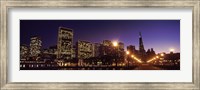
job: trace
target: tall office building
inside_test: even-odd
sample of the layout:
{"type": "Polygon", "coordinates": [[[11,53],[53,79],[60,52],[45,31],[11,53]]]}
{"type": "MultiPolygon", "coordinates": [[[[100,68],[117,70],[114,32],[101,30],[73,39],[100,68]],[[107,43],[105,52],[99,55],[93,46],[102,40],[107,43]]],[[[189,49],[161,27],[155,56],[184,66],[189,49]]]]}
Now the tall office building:
{"type": "Polygon", "coordinates": [[[101,44],[99,43],[94,43],[93,46],[93,57],[97,57],[100,56],[100,48],[101,44]]]}
{"type": "Polygon", "coordinates": [[[127,51],[131,52],[129,53],[134,53],[136,51],[135,46],[131,45],[130,45],[128,46],[127,47],[127,51]]]}
{"type": "Polygon", "coordinates": [[[117,51],[119,59],[120,60],[124,60],[125,51],[124,50],[124,43],[120,42],[119,41],[118,51],[117,51]]]}
{"type": "Polygon", "coordinates": [[[145,58],[146,52],[144,48],[142,37],[141,32],[139,32],[139,53],[140,57],[144,62],[145,60],[145,58]]]}
{"type": "Polygon", "coordinates": [[[144,55],[145,51],[142,38],[141,31],[139,34],[139,51],[142,55],[143,53],[144,55]]]}
{"type": "Polygon", "coordinates": [[[69,28],[61,27],[59,27],[58,33],[58,37],[57,50],[58,50],[57,54],[57,58],[66,59],[72,59],[73,47],[73,30],[69,28]]]}
{"type": "Polygon", "coordinates": [[[76,58],[76,46],[73,46],[72,51],[72,58],[76,58]]]}
{"type": "Polygon", "coordinates": [[[31,37],[30,46],[30,56],[35,57],[36,57],[41,54],[42,41],[41,41],[40,37],[36,36],[32,36],[34,37],[31,37]]]}
{"type": "Polygon", "coordinates": [[[119,43],[119,49],[120,51],[124,51],[124,43],[120,42],[119,43]]]}
{"type": "Polygon", "coordinates": [[[109,40],[103,40],[103,46],[112,46],[112,42],[109,40]]]}
{"type": "Polygon", "coordinates": [[[20,60],[27,60],[29,56],[29,49],[27,45],[21,45],[20,48],[20,60]]]}
{"type": "Polygon", "coordinates": [[[112,54],[113,46],[112,42],[109,40],[103,40],[103,42],[101,46],[100,47],[100,56],[109,55],[111,55],[112,54]]]}
{"type": "Polygon", "coordinates": [[[88,42],[89,41],[84,41],[78,40],[77,45],[77,55],[78,59],[86,59],[92,57],[93,53],[93,47],[92,43],[88,42]]]}

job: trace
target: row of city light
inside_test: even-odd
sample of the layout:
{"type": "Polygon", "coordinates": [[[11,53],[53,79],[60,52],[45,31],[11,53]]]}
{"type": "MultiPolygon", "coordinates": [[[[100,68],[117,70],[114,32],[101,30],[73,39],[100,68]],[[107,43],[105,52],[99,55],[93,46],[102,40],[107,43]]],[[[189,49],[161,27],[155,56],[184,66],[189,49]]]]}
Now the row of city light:
{"type": "MultiPolygon", "coordinates": [[[[140,63],[142,63],[141,59],[139,59],[133,55],[130,56],[135,60],[140,63]]],[[[147,61],[148,63],[155,60],[159,59],[159,56],[155,56],[155,57],[147,61]]],[[[114,41],[112,42],[114,47],[117,47],[118,45],[118,41],[114,41]]],[[[172,48],[168,51],[173,52],[174,52],[174,49],[172,48]]],[[[125,53],[128,55],[131,53],[128,51],[125,53]]],[[[160,54],[161,57],[165,56],[164,55],[164,53],[160,54]]]]}
{"type": "MultiPolygon", "coordinates": [[[[142,63],[142,61],[133,55],[130,56],[135,60],[140,63],[142,63]]],[[[118,41],[113,41],[112,43],[114,47],[117,47],[118,45],[118,41]]],[[[128,55],[131,53],[128,51],[125,53],[128,55]]]]}
{"type": "MultiPolygon", "coordinates": [[[[133,55],[131,55],[131,59],[132,58],[137,61],[137,62],[142,63],[141,59],[139,59],[133,55]]],[[[131,53],[128,51],[125,53],[128,55],[131,53]]]]}
{"type": "MultiPolygon", "coordinates": [[[[160,58],[158,55],[156,56],[151,59],[147,61],[147,63],[151,62],[160,58]]],[[[160,56],[163,57],[164,57],[164,53],[161,53],[160,56]]]]}
{"type": "MultiPolygon", "coordinates": [[[[159,59],[159,56],[156,56],[151,59],[147,61],[148,63],[153,61],[159,59]]],[[[174,52],[174,49],[172,48],[168,50],[171,52],[174,52]]],[[[160,56],[163,57],[164,57],[164,53],[161,53],[160,56]]]]}

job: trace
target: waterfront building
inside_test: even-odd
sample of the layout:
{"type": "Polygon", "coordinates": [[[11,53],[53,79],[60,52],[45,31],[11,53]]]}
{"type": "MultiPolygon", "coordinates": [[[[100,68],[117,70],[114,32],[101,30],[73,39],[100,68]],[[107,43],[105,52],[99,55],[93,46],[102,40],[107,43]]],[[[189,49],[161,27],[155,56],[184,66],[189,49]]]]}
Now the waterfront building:
{"type": "Polygon", "coordinates": [[[29,49],[27,45],[20,45],[20,60],[27,60],[29,56],[29,49]]]}
{"type": "Polygon", "coordinates": [[[60,26],[58,32],[58,36],[57,51],[57,58],[62,59],[68,59],[66,60],[72,59],[72,54],[73,48],[72,50],[73,46],[73,30],[69,28],[61,27],[60,26]]]}
{"type": "Polygon", "coordinates": [[[80,59],[86,59],[92,57],[93,52],[92,47],[93,49],[93,46],[91,42],[87,41],[78,40],[77,45],[77,58],[80,59]]]}
{"type": "Polygon", "coordinates": [[[30,56],[33,57],[38,57],[41,53],[42,42],[40,38],[41,37],[36,36],[32,36],[34,37],[31,37],[30,46],[30,56]]]}

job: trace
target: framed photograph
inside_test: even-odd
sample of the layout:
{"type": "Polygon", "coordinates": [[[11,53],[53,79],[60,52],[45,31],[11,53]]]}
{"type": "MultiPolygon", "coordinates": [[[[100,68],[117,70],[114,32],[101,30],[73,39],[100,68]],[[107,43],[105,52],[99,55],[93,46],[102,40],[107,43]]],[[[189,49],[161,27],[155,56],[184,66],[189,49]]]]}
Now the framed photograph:
{"type": "Polygon", "coordinates": [[[11,0],[0,0],[1,10],[1,23],[0,52],[0,69],[1,83],[0,87],[2,90],[17,89],[23,89],[27,90],[32,89],[114,89],[170,89],[183,89],[200,90],[199,68],[199,54],[200,50],[199,41],[199,10],[200,0],[177,0],[173,1],[167,0],[146,0],[142,1],[136,0],[117,0],[113,1],[109,0],[93,0],[85,1],[79,0],[75,1],[67,0],[35,0],[31,1],[11,0]]]}
{"type": "Polygon", "coordinates": [[[20,70],[180,70],[180,20],[20,20],[20,70]],[[68,28],[58,25],[64,25],[72,28],[68,28]],[[150,49],[145,50],[145,46],[150,49]],[[146,40],[146,44],[143,43],[145,39],[146,40]],[[43,29],[48,29],[48,35],[46,30],[43,29]],[[137,51],[135,44],[138,48],[137,51]],[[142,35],[142,31],[144,35],[142,35]]]}

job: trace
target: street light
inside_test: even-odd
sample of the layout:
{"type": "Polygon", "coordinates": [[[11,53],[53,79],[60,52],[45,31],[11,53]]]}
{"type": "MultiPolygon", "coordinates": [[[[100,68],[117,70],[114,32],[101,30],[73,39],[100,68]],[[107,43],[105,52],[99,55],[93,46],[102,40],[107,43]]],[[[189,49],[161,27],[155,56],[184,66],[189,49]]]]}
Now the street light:
{"type": "Polygon", "coordinates": [[[118,46],[118,42],[116,41],[114,41],[112,42],[114,47],[117,47],[118,46]]]}
{"type": "Polygon", "coordinates": [[[125,53],[128,55],[131,53],[128,51],[125,53]]]}
{"type": "MultiPolygon", "coordinates": [[[[113,41],[112,43],[115,49],[118,49],[117,47],[118,47],[118,41],[113,41]]],[[[115,53],[117,57],[115,60],[116,64],[116,70],[117,68],[117,64],[118,52],[117,53],[118,50],[117,51],[115,50],[117,52],[115,53]]]]}
{"type": "Polygon", "coordinates": [[[135,55],[131,55],[132,59],[134,56],[135,55]]]}
{"type": "Polygon", "coordinates": [[[161,54],[162,58],[164,55],[162,52],[161,54]]]}
{"type": "Polygon", "coordinates": [[[126,53],[127,54],[128,66],[128,70],[129,68],[129,56],[128,56],[130,53],[128,50],[126,53]]]}
{"type": "Polygon", "coordinates": [[[171,47],[170,52],[174,52],[174,49],[172,48],[171,47]]]}

